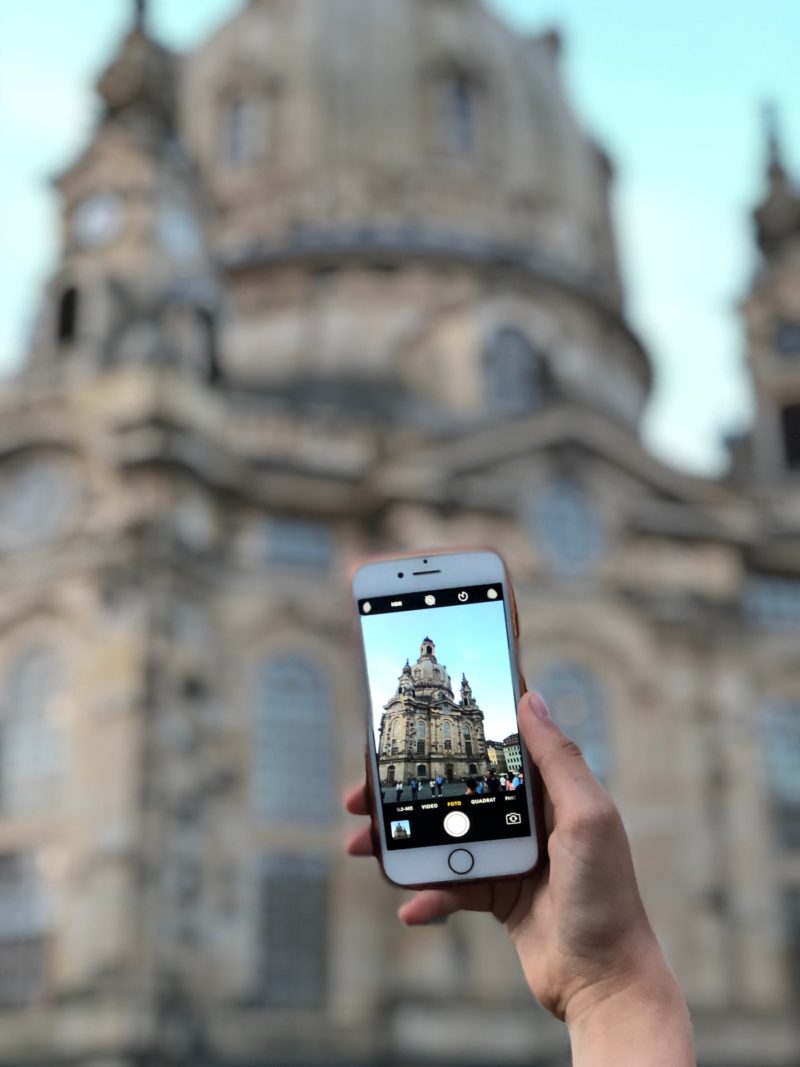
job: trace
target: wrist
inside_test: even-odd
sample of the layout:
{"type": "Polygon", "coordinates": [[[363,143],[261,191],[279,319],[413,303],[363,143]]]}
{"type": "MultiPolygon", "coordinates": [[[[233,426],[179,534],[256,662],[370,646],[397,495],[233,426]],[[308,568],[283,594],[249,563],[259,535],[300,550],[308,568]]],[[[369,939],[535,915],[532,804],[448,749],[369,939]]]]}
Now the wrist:
{"type": "Polygon", "coordinates": [[[640,959],[635,973],[612,978],[571,998],[565,1016],[572,1046],[574,1067],[637,1066],[645,1062],[651,1067],[694,1067],[695,1061],[690,1018],[687,1005],[674,976],[659,951],[640,959]]]}

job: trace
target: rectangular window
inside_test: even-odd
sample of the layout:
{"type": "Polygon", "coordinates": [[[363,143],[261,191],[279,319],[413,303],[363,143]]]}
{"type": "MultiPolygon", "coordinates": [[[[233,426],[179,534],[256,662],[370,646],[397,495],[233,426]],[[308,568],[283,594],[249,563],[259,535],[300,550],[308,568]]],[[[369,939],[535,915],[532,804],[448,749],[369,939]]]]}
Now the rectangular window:
{"type": "Polygon", "coordinates": [[[271,855],[264,862],[262,870],[260,917],[262,956],[260,968],[260,991],[265,1005],[278,1008],[316,1008],[323,1005],[326,997],[328,970],[328,861],[323,857],[300,855],[271,855]]]}
{"type": "Polygon", "coordinates": [[[298,520],[273,518],[267,522],[267,545],[266,556],[268,564],[301,568],[318,571],[327,571],[332,563],[334,545],[331,530],[325,524],[298,520]]]}
{"type": "Polygon", "coordinates": [[[465,751],[467,756],[472,756],[473,752],[472,741],[465,741],[465,751]]]}
{"type": "Polygon", "coordinates": [[[444,750],[450,752],[448,751],[452,751],[452,744],[451,740],[445,740],[444,743],[444,750]]]}
{"type": "Polygon", "coordinates": [[[779,844],[784,848],[794,850],[800,850],[800,805],[774,798],[772,805],[772,814],[775,836],[779,844]]]}
{"type": "Polygon", "coordinates": [[[784,357],[795,357],[800,356],[800,320],[785,320],[779,322],[775,330],[775,346],[778,352],[784,357]]]}
{"type": "Polygon", "coordinates": [[[743,607],[746,618],[759,625],[774,629],[789,630],[800,630],[800,580],[775,574],[749,577],[744,588],[743,607]]]}
{"type": "Polygon", "coordinates": [[[785,460],[788,467],[793,470],[800,470],[800,403],[786,405],[782,410],[781,415],[785,460]]]}
{"type": "Polygon", "coordinates": [[[424,754],[425,750],[425,744],[424,740],[418,740],[416,750],[418,754],[424,754]]]}
{"type": "Polygon", "coordinates": [[[8,853],[0,856],[0,1006],[20,1006],[41,1001],[45,990],[45,913],[43,893],[35,867],[34,857],[28,853],[8,853]]]}
{"type": "Polygon", "coordinates": [[[785,892],[785,915],[786,935],[785,940],[788,956],[789,977],[794,1000],[800,1005],[800,888],[794,887],[785,892]]]}
{"type": "Polygon", "coordinates": [[[265,662],[259,670],[251,751],[253,798],[256,812],[266,823],[324,825],[334,817],[335,807],[333,780],[331,697],[327,672],[318,662],[299,651],[282,655],[265,662]]]}

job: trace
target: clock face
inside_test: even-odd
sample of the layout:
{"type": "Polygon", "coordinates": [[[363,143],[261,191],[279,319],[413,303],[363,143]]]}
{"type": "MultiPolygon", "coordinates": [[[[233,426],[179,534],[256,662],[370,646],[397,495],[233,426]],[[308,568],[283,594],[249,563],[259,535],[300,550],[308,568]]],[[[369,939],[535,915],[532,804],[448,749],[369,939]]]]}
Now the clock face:
{"type": "Polygon", "coordinates": [[[157,220],[157,229],[159,241],[166,252],[176,259],[184,260],[194,258],[201,249],[201,238],[199,228],[194,218],[188,209],[179,203],[166,203],[159,210],[157,220]]]}
{"type": "Polygon", "coordinates": [[[116,194],[109,191],[93,193],[83,199],[75,208],[73,216],[73,231],[78,241],[85,247],[98,247],[110,243],[121,230],[124,213],[122,199],[116,194]]]}
{"type": "Polygon", "coordinates": [[[19,548],[45,541],[61,532],[74,514],[77,501],[77,486],[73,473],[65,464],[49,460],[39,460],[22,465],[8,475],[0,487],[0,544],[4,547],[19,548]]]}

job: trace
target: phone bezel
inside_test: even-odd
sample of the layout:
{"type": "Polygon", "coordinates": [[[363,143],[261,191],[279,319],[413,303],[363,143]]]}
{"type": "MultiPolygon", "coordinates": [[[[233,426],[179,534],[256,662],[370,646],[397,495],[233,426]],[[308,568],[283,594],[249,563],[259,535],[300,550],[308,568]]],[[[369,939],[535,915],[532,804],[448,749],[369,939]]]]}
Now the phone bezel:
{"type": "MultiPolygon", "coordinates": [[[[361,645],[366,697],[368,784],[373,820],[373,839],[380,849],[379,859],[386,877],[395,884],[405,887],[471,882],[522,875],[530,872],[536,865],[539,853],[536,813],[534,806],[534,774],[524,745],[522,755],[528,787],[526,791],[531,836],[460,844],[456,838],[452,843],[398,851],[387,849],[372,721],[361,621],[359,616],[358,631],[361,645]],[[457,848],[468,848],[474,858],[474,866],[467,875],[455,874],[448,865],[448,857],[457,848]]],[[[444,588],[502,582],[504,587],[504,606],[510,666],[515,697],[517,703],[525,687],[519,666],[513,592],[507,569],[501,557],[492,550],[438,551],[366,562],[353,574],[352,589],[356,603],[365,598],[423,592],[444,588]]]]}

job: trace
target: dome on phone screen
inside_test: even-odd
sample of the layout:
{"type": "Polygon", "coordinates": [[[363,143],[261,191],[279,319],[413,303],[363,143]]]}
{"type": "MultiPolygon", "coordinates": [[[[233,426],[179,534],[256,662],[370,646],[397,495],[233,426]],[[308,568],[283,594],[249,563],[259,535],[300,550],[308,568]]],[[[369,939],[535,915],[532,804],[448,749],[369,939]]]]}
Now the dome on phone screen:
{"type": "Polygon", "coordinates": [[[435,690],[440,690],[448,696],[453,696],[451,678],[444,664],[439,663],[436,654],[436,645],[431,637],[427,636],[421,641],[419,658],[411,668],[411,672],[416,688],[427,688],[435,690]]]}

